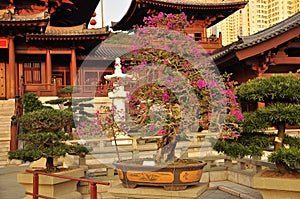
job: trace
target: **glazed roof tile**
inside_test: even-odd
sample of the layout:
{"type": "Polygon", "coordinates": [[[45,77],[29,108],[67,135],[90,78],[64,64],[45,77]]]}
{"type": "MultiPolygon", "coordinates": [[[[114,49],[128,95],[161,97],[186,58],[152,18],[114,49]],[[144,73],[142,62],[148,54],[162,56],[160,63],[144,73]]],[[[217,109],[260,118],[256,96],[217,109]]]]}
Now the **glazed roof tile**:
{"type": "Polygon", "coordinates": [[[248,2],[248,0],[225,0],[227,1],[221,0],[139,0],[142,1],[146,1],[150,3],[165,3],[170,4],[187,5],[195,6],[214,5],[231,5],[242,4],[248,2]]]}
{"type": "Polygon", "coordinates": [[[102,45],[104,46],[100,46],[95,52],[94,56],[103,57],[112,58],[121,57],[125,55],[128,55],[130,51],[128,46],[112,46],[102,45]]]}
{"type": "Polygon", "coordinates": [[[73,37],[80,36],[80,37],[84,36],[103,35],[108,35],[109,33],[109,31],[107,27],[103,28],[91,29],[86,29],[84,24],[81,25],[69,27],[61,27],[47,26],[45,32],[46,33],[30,33],[26,34],[26,37],[29,39],[38,38],[57,37],[57,38],[64,37],[73,37]]]}
{"type": "Polygon", "coordinates": [[[292,29],[296,28],[300,26],[300,12],[299,12],[294,15],[266,29],[249,36],[241,37],[238,41],[228,45],[222,48],[217,50],[212,57],[215,61],[216,60],[228,54],[233,51],[236,51],[251,47],[252,46],[256,45],[273,38],[286,32],[292,29]]]}
{"type": "Polygon", "coordinates": [[[177,14],[181,12],[185,12],[190,18],[192,17],[196,20],[205,20],[209,17],[217,17],[210,25],[211,26],[233,13],[237,10],[244,7],[248,2],[248,0],[199,0],[132,0],[127,12],[119,22],[112,22],[112,30],[128,30],[132,29],[136,25],[143,25],[143,17],[151,15],[150,11],[170,13],[177,14]]]}
{"type": "Polygon", "coordinates": [[[44,21],[48,21],[50,18],[50,16],[47,11],[41,12],[36,14],[26,15],[20,15],[12,14],[12,10],[0,10],[0,23],[3,22],[24,22],[39,21],[43,20],[44,21]]]}
{"type": "Polygon", "coordinates": [[[47,35],[56,35],[60,36],[65,35],[86,35],[101,34],[105,34],[109,32],[108,28],[107,27],[101,28],[91,29],[87,29],[85,24],[82,24],[82,25],[67,27],[63,27],[47,26],[44,34],[47,35]]]}

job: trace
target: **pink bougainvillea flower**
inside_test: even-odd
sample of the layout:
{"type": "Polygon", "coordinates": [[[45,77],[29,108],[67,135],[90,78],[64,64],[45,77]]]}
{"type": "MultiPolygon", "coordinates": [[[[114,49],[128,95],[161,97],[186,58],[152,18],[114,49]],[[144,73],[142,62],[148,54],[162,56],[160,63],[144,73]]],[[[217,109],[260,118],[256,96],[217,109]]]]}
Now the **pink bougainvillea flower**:
{"type": "Polygon", "coordinates": [[[199,89],[203,89],[202,88],[206,87],[206,82],[203,80],[198,80],[196,83],[196,84],[199,89]]]}
{"type": "Polygon", "coordinates": [[[242,113],[238,110],[235,110],[235,112],[234,110],[232,114],[237,117],[238,121],[241,122],[239,121],[244,121],[244,117],[242,113]]]}
{"type": "Polygon", "coordinates": [[[163,94],[162,100],[165,102],[169,102],[170,100],[170,98],[167,91],[166,90],[163,94]]]}

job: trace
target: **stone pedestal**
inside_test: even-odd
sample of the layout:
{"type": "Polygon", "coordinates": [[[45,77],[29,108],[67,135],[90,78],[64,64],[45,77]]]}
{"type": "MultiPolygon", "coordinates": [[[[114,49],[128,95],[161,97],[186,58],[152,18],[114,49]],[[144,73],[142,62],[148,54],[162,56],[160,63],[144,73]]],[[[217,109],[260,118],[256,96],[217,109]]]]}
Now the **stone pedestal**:
{"type": "MultiPolygon", "coordinates": [[[[58,199],[81,199],[82,197],[81,193],[77,192],[77,187],[78,181],[73,181],[66,179],[59,178],[48,176],[39,175],[39,194],[42,195],[55,198],[58,199]]],[[[32,193],[33,191],[33,174],[29,173],[20,173],[17,177],[17,181],[22,185],[23,185],[26,191],[32,193]]],[[[79,178],[84,176],[84,170],[80,168],[76,169],[73,169],[56,173],[55,174],[79,178]]],[[[33,197],[28,195],[23,199],[30,199],[33,197]]]]}
{"type": "Polygon", "coordinates": [[[208,187],[208,183],[202,183],[193,186],[189,186],[186,190],[180,191],[167,191],[160,187],[150,187],[140,186],[136,188],[124,188],[121,183],[117,185],[110,188],[109,188],[108,192],[114,196],[117,197],[124,198],[128,198],[141,199],[139,198],[148,199],[161,199],[165,198],[180,199],[195,199],[199,197],[202,193],[206,191],[208,187]]]}
{"type": "Polygon", "coordinates": [[[260,173],[253,177],[253,187],[259,191],[262,195],[264,199],[284,199],[282,198],[289,199],[299,199],[300,197],[300,188],[299,186],[300,182],[300,178],[277,177],[263,177],[260,173]]]}

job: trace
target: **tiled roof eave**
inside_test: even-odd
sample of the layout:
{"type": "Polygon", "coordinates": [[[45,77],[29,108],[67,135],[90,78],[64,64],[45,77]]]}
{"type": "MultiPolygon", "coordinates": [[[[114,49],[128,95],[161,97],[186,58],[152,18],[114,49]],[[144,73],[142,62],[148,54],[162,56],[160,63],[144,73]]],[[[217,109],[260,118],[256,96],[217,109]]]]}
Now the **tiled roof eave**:
{"type": "Polygon", "coordinates": [[[106,32],[107,33],[103,33],[85,34],[63,34],[65,35],[59,34],[27,34],[26,36],[27,40],[84,40],[95,39],[108,36],[109,35],[109,31],[108,33],[106,32]]]}
{"type": "Polygon", "coordinates": [[[223,51],[219,52],[212,56],[214,60],[217,60],[233,52],[246,49],[254,46],[267,41],[285,33],[291,30],[300,26],[300,12],[298,12],[298,13],[277,24],[250,36],[244,37],[245,42],[236,44],[231,46],[231,47],[223,51]]]}
{"type": "Polygon", "coordinates": [[[42,19],[40,20],[33,20],[27,21],[29,20],[25,21],[27,20],[17,21],[1,20],[0,21],[0,26],[4,27],[4,26],[8,27],[15,26],[32,26],[43,25],[47,25],[49,20],[47,19],[42,19]]]}
{"type": "Polygon", "coordinates": [[[196,1],[192,1],[184,0],[186,1],[162,0],[138,0],[138,2],[150,4],[155,5],[170,7],[183,8],[201,9],[201,7],[205,8],[206,7],[211,7],[211,9],[218,9],[223,8],[228,6],[233,7],[237,7],[242,5],[246,5],[248,2],[248,0],[244,0],[228,2],[206,2],[196,1]]]}
{"type": "Polygon", "coordinates": [[[281,35],[290,30],[299,26],[300,26],[300,21],[287,27],[283,27],[278,29],[279,30],[270,34],[260,38],[252,41],[250,42],[246,42],[236,46],[235,48],[236,50],[240,50],[248,48],[263,42],[271,39],[277,36],[281,35]]]}

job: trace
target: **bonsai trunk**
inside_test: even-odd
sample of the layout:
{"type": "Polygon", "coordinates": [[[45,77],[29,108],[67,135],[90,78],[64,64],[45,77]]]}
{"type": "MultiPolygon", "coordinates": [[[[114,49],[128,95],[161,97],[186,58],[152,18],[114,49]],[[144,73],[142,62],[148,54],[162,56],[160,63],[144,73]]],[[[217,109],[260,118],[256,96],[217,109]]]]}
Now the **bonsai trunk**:
{"type": "Polygon", "coordinates": [[[281,122],[277,124],[278,134],[278,141],[275,140],[275,145],[274,147],[275,151],[282,147],[283,145],[283,141],[285,132],[285,128],[286,124],[285,122],[281,122]]]}
{"type": "Polygon", "coordinates": [[[53,157],[47,157],[46,160],[46,169],[49,173],[49,171],[54,171],[55,169],[54,165],[54,161],[53,157]]]}
{"type": "MultiPolygon", "coordinates": [[[[277,124],[278,134],[277,138],[279,139],[277,140],[275,140],[275,144],[274,149],[275,151],[283,147],[283,141],[285,132],[285,128],[286,124],[285,122],[281,122],[277,124]]],[[[275,163],[277,168],[278,168],[279,172],[284,174],[287,173],[292,173],[294,172],[285,162],[281,160],[277,160],[275,163]]]]}
{"type": "Polygon", "coordinates": [[[158,148],[157,153],[154,159],[158,162],[164,163],[176,160],[177,159],[175,155],[175,148],[177,143],[176,132],[173,132],[165,135],[163,135],[162,139],[158,141],[157,146],[158,144],[158,148]]]}

